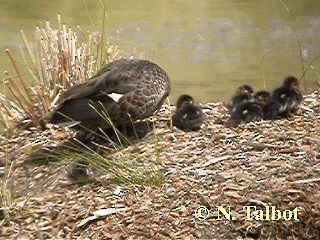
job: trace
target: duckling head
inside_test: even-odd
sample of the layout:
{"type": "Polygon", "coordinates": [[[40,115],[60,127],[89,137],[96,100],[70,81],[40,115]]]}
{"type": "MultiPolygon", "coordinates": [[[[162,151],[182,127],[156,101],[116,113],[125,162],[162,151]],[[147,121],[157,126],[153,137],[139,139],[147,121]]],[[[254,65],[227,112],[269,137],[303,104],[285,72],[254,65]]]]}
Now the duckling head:
{"type": "Polygon", "coordinates": [[[176,105],[177,108],[181,108],[183,106],[187,103],[193,104],[194,102],[193,96],[192,98],[191,96],[186,94],[182,94],[182,96],[181,94],[177,100],[176,105]]]}
{"type": "Polygon", "coordinates": [[[299,89],[299,82],[297,78],[293,76],[289,76],[285,78],[283,82],[283,86],[286,87],[295,89],[299,89]]]}
{"type": "Polygon", "coordinates": [[[253,89],[250,85],[244,84],[242,85],[237,88],[236,95],[245,94],[249,94],[249,95],[253,93],[254,91],[253,89]]]}
{"type": "Polygon", "coordinates": [[[259,91],[254,94],[254,98],[257,103],[263,106],[265,106],[269,100],[271,96],[270,92],[262,90],[260,91],[259,91]]]}

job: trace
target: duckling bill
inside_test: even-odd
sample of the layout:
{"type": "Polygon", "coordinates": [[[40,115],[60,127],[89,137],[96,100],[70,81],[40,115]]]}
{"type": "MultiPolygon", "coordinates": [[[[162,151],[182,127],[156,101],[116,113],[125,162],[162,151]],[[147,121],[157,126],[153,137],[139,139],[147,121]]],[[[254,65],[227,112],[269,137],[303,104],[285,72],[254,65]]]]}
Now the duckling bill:
{"type": "Polygon", "coordinates": [[[299,87],[298,79],[292,76],[289,76],[284,79],[282,86],[274,90],[271,96],[269,101],[266,106],[265,113],[267,119],[277,119],[286,117],[290,117],[294,113],[295,113],[299,105],[303,100],[302,92],[299,87]]]}
{"type": "Polygon", "coordinates": [[[94,76],[86,82],[71,88],[65,92],[60,100],[60,105],[48,115],[47,119],[50,123],[57,124],[69,124],[77,129],[85,129],[96,130],[99,128],[106,129],[110,127],[109,119],[116,125],[146,118],[152,115],[159,109],[170,92],[170,81],[167,73],[161,67],[154,63],[146,60],[130,59],[121,59],[107,64],[94,76]]]}
{"type": "Polygon", "coordinates": [[[176,105],[176,110],[172,118],[173,125],[182,130],[187,131],[196,131],[200,129],[202,124],[204,120],[204,115],[201,108],[198,106],[194,104],[194,99],[190,95],[184,94],[178,98],[176,105]]]}

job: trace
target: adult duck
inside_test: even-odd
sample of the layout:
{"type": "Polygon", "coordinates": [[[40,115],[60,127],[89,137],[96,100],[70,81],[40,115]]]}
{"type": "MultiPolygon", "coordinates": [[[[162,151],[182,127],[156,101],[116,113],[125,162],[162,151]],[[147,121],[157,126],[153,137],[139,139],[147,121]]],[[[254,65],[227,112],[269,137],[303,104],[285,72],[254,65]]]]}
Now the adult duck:
{"type": "Polygon", "coordinates": [[[72,87],[63,94],[60,100],[60,104],[49,114],[47,118],[51,124],[67,124],[78,129],[85,129],[96,130],[99,128],[106,129],[111,127],[110,119],[115,126],[127,123],[134,120],[147,118],[155,113],[159,109],[170,92],[170,81],[168,75],[161,67],[154,63],[146,60],[130,59],[121,59],[105,65],[97,74],[87,81],[79,85],[72,87]]]}

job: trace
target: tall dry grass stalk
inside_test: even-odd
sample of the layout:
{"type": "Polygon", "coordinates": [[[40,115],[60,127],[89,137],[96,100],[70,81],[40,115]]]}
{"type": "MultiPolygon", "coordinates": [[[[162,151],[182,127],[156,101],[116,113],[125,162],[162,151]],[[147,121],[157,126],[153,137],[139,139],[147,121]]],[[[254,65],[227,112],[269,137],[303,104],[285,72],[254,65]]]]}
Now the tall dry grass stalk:
{"type": "Polygon", "coordinates": [[[85,34],[78,29],[76,31],[62,24],[58,16],[59,27],[54,29],[48,21],[41,27],[36,28],[33,40],[28,39],[23,30],[20,31],[24,46],[21,52],[30,76],[23,75],[21,69],[18,65],[14,55],[8,50],[5,50],[14,68],[16,75],[10,75],[8,73],[4,83],[6,89],[11,96],[9,101],[8,96],[0,95],[0,123],[4,129],[9,129],[17,125],[17,123],[30,126],[43,125],[42,119],[50,110],[57,100],[62,91],[72,86],[83,82],[90,77],[104,64],[120,58],[119,54],[119,50],[117,46],[112,46],[104,42],[102,34],[92,33],[85,34]],[[31,83],[32,87],[28,87],[31,83]]]}
{"type": "Polygon", "coordinates": [[[12,193],[10,183],[10,177],[12,177],[13,173],[13,167],[14,163],[13,162],[9,163],[7,160],[5,163],[5,169],[4,174],[0,179],[0,220],[8,218],[12,211],[11,207],[12,207],[13,200],[12,197],[12,193]]]}

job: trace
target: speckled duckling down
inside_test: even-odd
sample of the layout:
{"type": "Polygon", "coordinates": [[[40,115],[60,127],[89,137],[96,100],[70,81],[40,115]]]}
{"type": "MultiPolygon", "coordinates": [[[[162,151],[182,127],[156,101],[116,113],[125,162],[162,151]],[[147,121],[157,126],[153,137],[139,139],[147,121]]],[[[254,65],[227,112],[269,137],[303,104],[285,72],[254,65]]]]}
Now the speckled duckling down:
{"type": "Polygon", "coordinates": [[[303,100],[303,96],[301,90],[299,86],[299,82],[297,78],[293,76],[289,76],[284,79],[281,87],[277,88],[273,91],[269,101],[266,106],[265,113],[267,119],[276,119],[289,117],[293,115],[297,110],[298,106],[300,105],[303,100]]]}
{"type": "Polygon", "coordinates": [[[54,124],[65,123],[69,123],[73,125],[79,124],[83,127],[93,129],[110,127],[110,125],[103,115],[107,115],[115,125],[125,123],[134,120],[147,118],[152,115],[159,109],[170,92],[170,81],[166,72],[156,64],[146,60],[128,59],[121,59],[106,65],[94,76],[85,83],[75,86],[66,91],[61,97],[59,106],[48,115],[49,122],[54,124]]]}
{"type": "Polygon", "coordinates": [[[231,100],[228,104],[227,106],[230,111],[232,112],[237,106],[239,104],[246,102],[252,102],[253,100],[253,95],[254,91],[252,87],[251,86],[247,84],[243,84],[237,88],[235,95],[233,96],[231,100]]]}
{"type": "Polygon", "coordinates": [[[204,120],[204,115],[201,108],[198,106],[194,104],[194,99],[190,95],[184,94],[180,95],[177,101],[176,106],[176,110],[172,117],[172,119],[173,125],[182,130],[187,131],[196,131],[200,129],[202,124],[204,120]]]}

